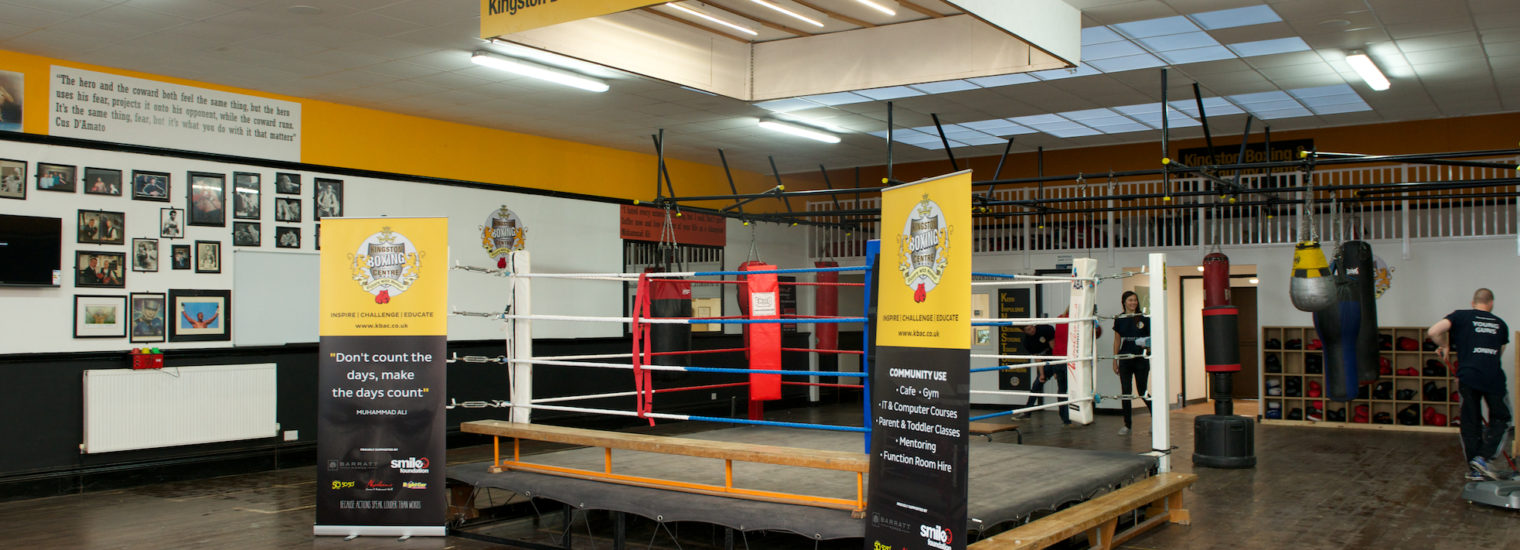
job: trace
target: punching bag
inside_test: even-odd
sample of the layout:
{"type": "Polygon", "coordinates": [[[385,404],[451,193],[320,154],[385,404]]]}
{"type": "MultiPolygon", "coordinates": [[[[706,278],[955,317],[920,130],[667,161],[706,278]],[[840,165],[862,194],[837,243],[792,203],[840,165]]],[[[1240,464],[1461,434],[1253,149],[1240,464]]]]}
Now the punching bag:
{"type": "Polygon", "coordinates": [[[1330,273],[1325,256],[1318,241],[1301,241],[1295,247],[1290,286],[1290,298],[1294,307],[1302,311],[1313,312],[1324,310],[1337,302],[1337,294],[1335,282],[1330,273]]]}
{"type": "MultiPolygon", "coordinates": [[[[814,294],[815,300],[814,315],[823,316],[838,316],[838,287],[831,284],[822,284],[815,287],[814,294]]],[[[816,349],[838,349],[838,324],[830,323],[815,324],[813,330],[816,336],[816,349]]],[[[838,283],[838,272],[818,272],[815,277],[817,283],[838,283]]],[[[815,262],[815,267],[822,268],[838,268],[838,263],[833,261],[815,262]]]]}
{"type": "Polygon", "coordinates": [[[1329,279],[1334,282],[1336,299],[1332,306],[1313,313],[1314,325],[1324,346],[1326,386],[1326,397],[1336,401],[1350,401],[1357,397],[1359,387],[1376,381],[1379,375],[1376,313],[1372,283],[1372,253],[1368,244],[1360,241],[1350,241],[1342,245],[1338,259],[1329,279]]]}
{"type": "Polygon", "coordinates": [[[1205,256],[1202,264],[1204,268],[1203,283],[1205,308],[1230,304],[1230,270],[1228,257],[1222,253],[1214,252],[1205,256]]]}
{"type": "MultiPolygon", "coordinates": [[[[691,296],[691,284],[686,281],[660,278],[650,280],[651,295],[649,316],[657,318],[689,318],[694,314],[691,296]]],[[[655,353],[662,352],[687,351],[691,350],[691,325],[685,324],[654,323],[650,325],[650,350],[655,353]]],[[[655,355],[648,359],[648,364],[670,366],[688,366],[687,355],[655,355]]]]}
{"type": "MultiPolygon", "coordinates": [[[[778,370],[782,369],[781,354],[781,325],[772,323],[745,324],[745,339],[750,370],[778,370]]],[[[780,319],[780,308],[778,279],[775,273],[744,275],[745,284],[740,286],[746,298],[743,309],[748,319],[780,319]]],[[[758,402],[781,399],[781,376],[777,374],[749,374],[751,413],[758,402]]],[[[746,262],[740,266],[740,271],[774,271],[777,267],[759,262],[746,262]]]]}

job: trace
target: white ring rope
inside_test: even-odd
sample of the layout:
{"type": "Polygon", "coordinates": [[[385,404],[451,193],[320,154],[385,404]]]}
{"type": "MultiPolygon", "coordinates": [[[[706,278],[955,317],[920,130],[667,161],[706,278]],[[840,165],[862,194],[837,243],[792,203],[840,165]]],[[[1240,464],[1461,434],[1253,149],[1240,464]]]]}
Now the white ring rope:
{"type": "Polygon", "coordinates": [[[997,286],[1001,287],[1012,286],[1029,286],[1053,284],[1069,284],[1073,282],[1088,281],[1095,281],[1095,279],[1084,279],[1067,278],[1058,280],[1020,280],[998,281],[974,281],[970,284],[974,287],[979,286],[997,286]]]}

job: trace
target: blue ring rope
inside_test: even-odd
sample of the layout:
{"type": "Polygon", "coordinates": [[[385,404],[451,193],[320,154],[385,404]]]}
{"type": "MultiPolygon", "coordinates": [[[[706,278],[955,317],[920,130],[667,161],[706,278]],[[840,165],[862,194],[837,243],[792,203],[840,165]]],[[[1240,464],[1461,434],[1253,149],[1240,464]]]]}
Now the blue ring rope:
{"type": "Polygon", "coordinates": [[[864,427],[840,426],[821,424],[755,420],[691,415],[687,419],[705,421],[767,426],[802,428],[861,433],[868,433],[869,429],[864,427]]]}
{"type": "Polygon", "coordinates": [[[818,319],[713,319],[709,320],[697,319],[689,319],[687,324],[733,324],[737,325],[746,324],[815,324],[848,323],[862,323],[867,321],[864,317],[844,317],[842,318],[818,319]]]}

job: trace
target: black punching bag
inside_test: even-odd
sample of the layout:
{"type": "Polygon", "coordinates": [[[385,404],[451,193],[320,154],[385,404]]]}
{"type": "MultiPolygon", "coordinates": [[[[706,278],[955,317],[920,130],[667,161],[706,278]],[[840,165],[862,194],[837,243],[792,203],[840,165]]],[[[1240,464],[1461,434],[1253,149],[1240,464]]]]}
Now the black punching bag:
{"type": "Polygon", "coordinates": [[[1369,244],[1359,241],[1350,241],[1342,245],[1332,268],[1332,276],[1336,284],[1336,303],[1325,309],[1313,313],[1314,326],[1323,344],[1326,382],[1326,398],[1343,402],[1356,399],[1360,387],[1375,382],[1379,376],[1375,293],[1373,277],[1374,261],[1369,244]]]}
{"type": "MultiPolygon", "coordinates": [[[[661,278],[650,280],[651,295],[649,316],[656,318],[689,318],[693,316],[693,308],[691,296],[691,283],[685,281],[661,278]]],[[[650,349],[652,353],[686,351],[691,350],[691,325],[685,324],[650,323],[650,349]]],[[[687,355],[655,355],[649,359],[648,364],[670,366],[688,366],[687,355]]]]}
{"type": "Polygon", "coordinates": [[[1221,253],[1216,252],[1206,255],[1203,261],[1205,306],[1202,311],[1202,328],[1205,352],[1205,370],[1209,373],[1212,398],[1215,404],[1215,414],[1195,417],[1195,444],[1192,458],[1196,466],[1218,468],[1250,468],[1255,466],[1254,445],[1254,423],[1251,418],[1233,415],[1233,377],[1241,368],[1239,354],[1238,309],[1229,303],[1230,268],[1228,257],[1221,253]]]}

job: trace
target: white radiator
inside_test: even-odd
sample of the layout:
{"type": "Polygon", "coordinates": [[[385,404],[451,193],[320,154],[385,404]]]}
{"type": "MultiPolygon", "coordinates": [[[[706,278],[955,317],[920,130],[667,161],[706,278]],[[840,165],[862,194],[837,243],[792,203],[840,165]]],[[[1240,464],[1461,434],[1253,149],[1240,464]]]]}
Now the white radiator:
{"type": "Polygon", "coordinates": [[[84,440],[80,448],[85,454],[272,437],[280,430],[276,418],[276,364],[260,364],[167,368],[159,370],[84,370],[84,440]]]}

